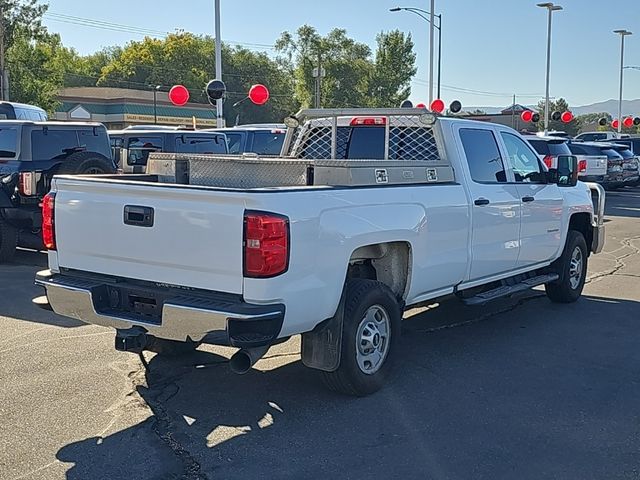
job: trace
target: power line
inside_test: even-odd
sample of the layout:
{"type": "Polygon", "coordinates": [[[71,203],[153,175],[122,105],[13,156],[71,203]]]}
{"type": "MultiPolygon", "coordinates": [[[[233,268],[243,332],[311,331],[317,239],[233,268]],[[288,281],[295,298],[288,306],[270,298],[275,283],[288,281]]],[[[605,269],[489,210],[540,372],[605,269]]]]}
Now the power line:
{"type": "MultiPolygon", "coordinates": [[[[176,32],[170,32],[150,29],[142,27],[86,18],[52,12],[48,12],[44,15],[51,20],[57,22],[87,27],[132,34],[141,36],[164,37],[176,32]]],[[[244,46],[259,49],[276,50],[275,45],[271,44],[245,42],[241,42],[233,40],[224,40],[228,44],[244,46]]]]}

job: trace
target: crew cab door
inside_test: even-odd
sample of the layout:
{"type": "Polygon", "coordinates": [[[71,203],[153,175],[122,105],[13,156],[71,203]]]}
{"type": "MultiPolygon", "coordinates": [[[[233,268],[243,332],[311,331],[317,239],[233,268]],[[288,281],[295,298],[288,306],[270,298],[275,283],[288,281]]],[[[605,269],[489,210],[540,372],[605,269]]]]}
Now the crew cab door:
{"type": "Polygon", "coordinates": [[[476,280],[515,270],[519,252],[520,216],[520,198],[517,185],[508,182],[507,173],[494,131],[488,128],[459,128],[458,133],[462,146],[462,150],[468,166],[468,177],[467,182],[470,195],[472,214],[471,262],[469,280],[476,280]]]}
{"type": "Polygon", "coordinates": [[[505,155],[508,160],[508,165],[512,172],[521,204],[520,250],[517,265],[521,267],[547,261],[555,257],[560,247],[562,237],[561,230],[563,206],[563,199],[559,187],[555,184],[548,184],[543,168],[535,151],[523,139],[512,133],[504,131],[499,133],[505,149],[505,155]]]}

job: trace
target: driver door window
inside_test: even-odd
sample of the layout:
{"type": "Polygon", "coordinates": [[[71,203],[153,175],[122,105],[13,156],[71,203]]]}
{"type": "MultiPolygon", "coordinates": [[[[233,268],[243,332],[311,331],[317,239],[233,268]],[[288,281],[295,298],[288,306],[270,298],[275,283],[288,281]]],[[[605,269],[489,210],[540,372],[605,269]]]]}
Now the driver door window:
{"type": "Polygon", "coordinates": [[[503,132],[501,133],[507,152],[508,160],[514,174],[516,183],[546,183],[544,173],[539,161],[538,156],[526,143],[525,141],[513,134],[503,132]]]}

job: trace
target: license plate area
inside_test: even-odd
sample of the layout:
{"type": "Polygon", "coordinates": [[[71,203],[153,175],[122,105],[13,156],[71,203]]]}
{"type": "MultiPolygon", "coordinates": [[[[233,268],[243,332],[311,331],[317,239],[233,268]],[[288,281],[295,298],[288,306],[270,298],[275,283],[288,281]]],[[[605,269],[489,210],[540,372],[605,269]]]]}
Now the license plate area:
{"type": "Polygon", "coordinates": [[[165,301],[172,296],[169,292],[165,293],[160,291],[126,286],[122,286],[117,285],[104,285],[94,289],[92,296],[94,300],[94,307],[97,313],[121,318],[134,321],[159,325],[162,323],[162,311],[165,301]]]}

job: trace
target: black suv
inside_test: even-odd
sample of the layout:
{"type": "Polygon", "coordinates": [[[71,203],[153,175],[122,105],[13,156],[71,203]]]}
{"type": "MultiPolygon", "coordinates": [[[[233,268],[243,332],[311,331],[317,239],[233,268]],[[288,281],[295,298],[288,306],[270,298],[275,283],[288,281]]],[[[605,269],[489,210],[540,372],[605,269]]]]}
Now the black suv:
{"type": "Polygon", "coordinates": [[[50,189],[52,177],[57,174],[115,174],[116,167],[112,159],[108,135],[105,127],[98,123],[35,122],[25,121],[0,121],[0,262],[10,261],[13,256],[16,246],[39,249],[43,248],[40,232],[42,220],[40,205],[43,197],[50,189]]]}
{"type": "Polygon", "coordinates": [[[199,130],[183,130],[171,128],[145,128],[140,127],[135,129],[127,129],[119,131],[109,131],[112,153],[116,165],[124,173],[142,173],[146,172],[146,166],[149,154],[154,152],[208,154],[228,154],[227,138],[221,133],[199,130]]]}

